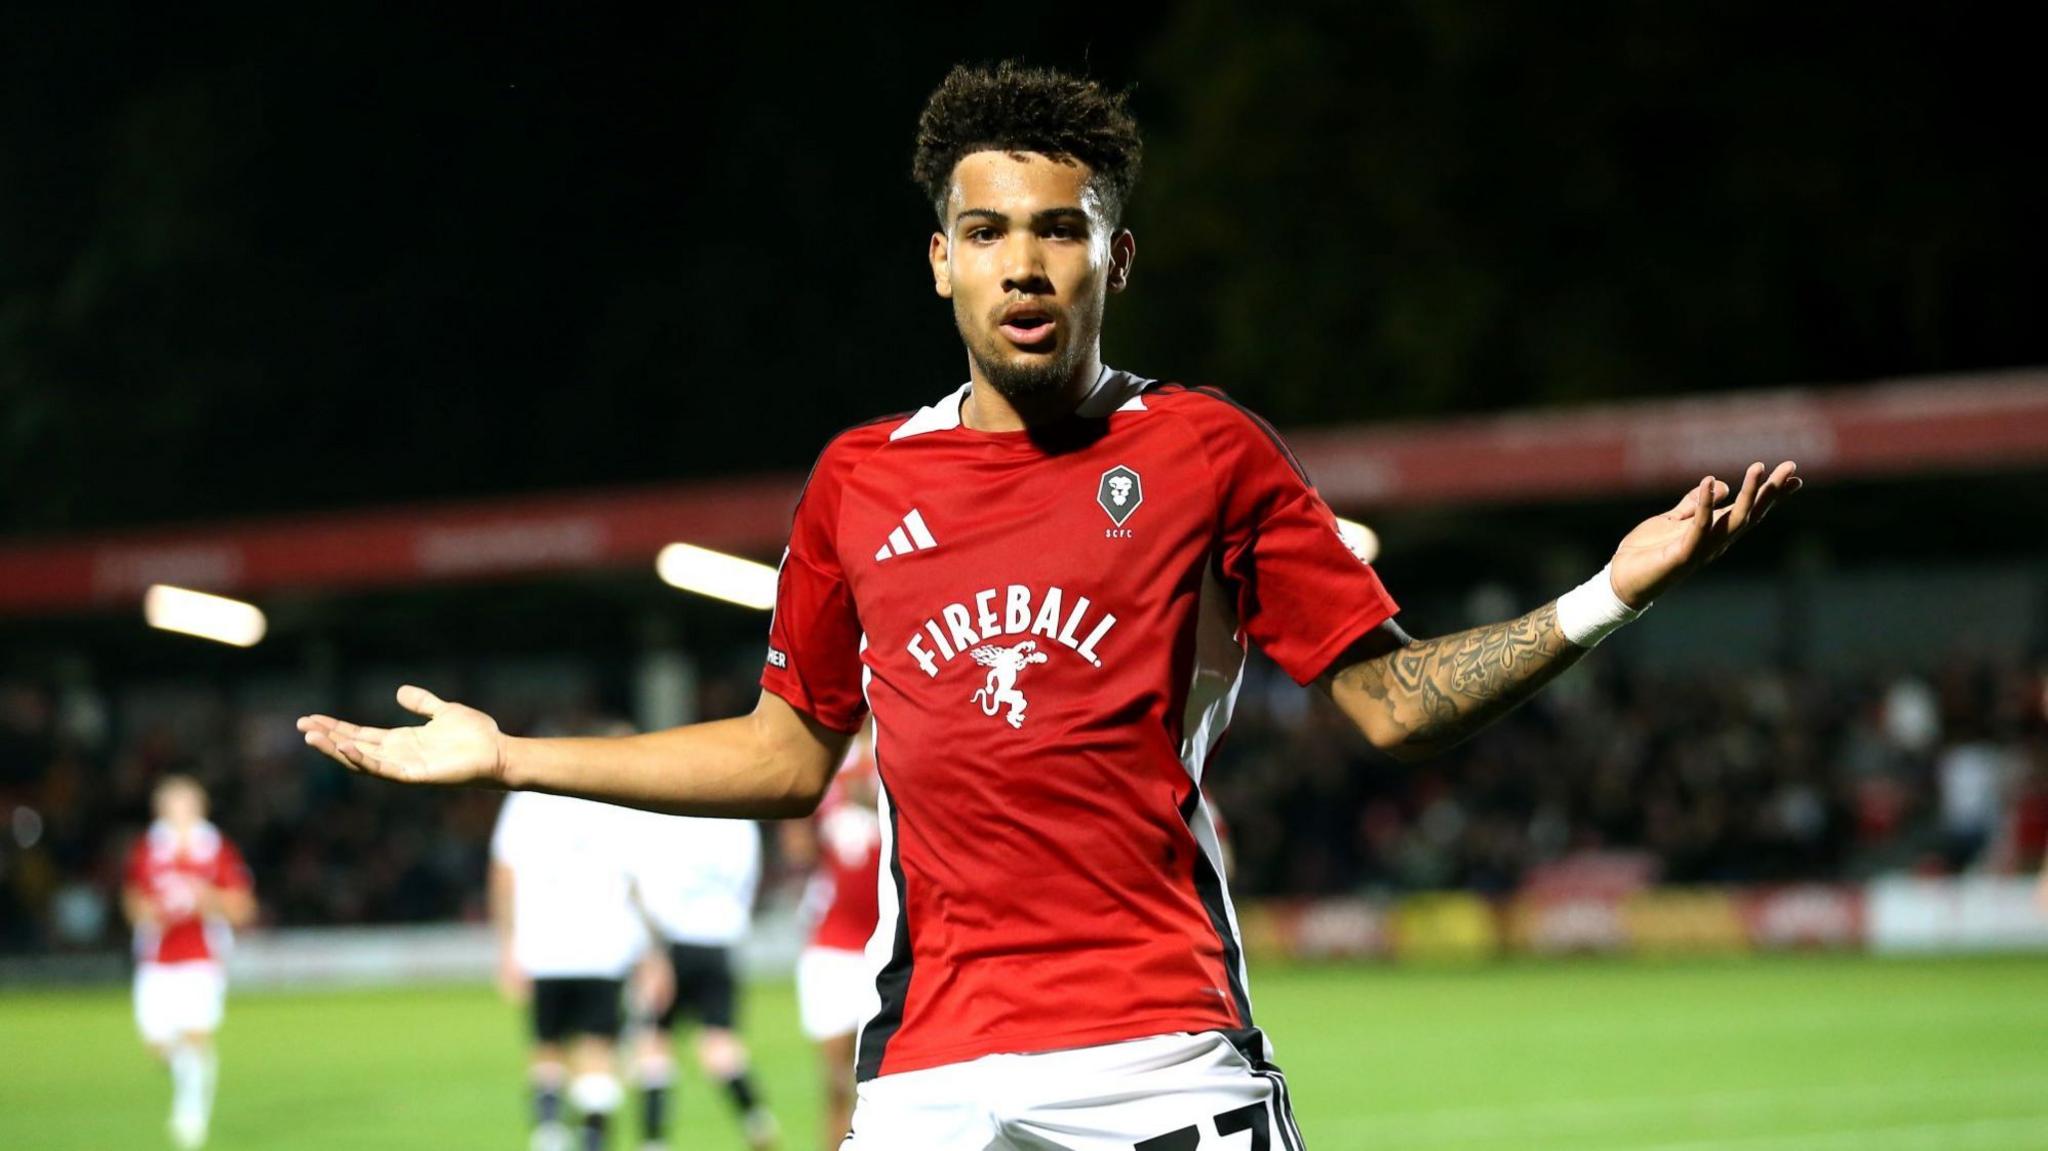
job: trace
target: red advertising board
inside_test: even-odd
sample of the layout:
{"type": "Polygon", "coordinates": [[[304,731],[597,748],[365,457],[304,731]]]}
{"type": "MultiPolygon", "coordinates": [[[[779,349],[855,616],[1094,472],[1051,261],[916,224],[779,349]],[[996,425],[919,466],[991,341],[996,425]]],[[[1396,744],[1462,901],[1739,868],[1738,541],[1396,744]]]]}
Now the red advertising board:
{"type": "Polygon", "coordinates": [[[1849,885],[1811,885],[1753,889],[1743,893],[1740,900],[1744,920],[1751,939],[1758,950],[1772,951],[1806,949],[1834,950],[1861,948],[1865,940],[1864,898],[1860,889],[1849,885]]]}

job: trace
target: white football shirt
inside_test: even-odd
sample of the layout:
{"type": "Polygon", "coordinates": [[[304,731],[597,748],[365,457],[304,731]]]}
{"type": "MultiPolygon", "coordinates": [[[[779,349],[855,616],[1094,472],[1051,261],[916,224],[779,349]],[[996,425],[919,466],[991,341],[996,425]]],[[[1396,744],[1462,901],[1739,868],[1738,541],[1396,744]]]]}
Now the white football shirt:
{"type": "Polygon", "coordinates": [[[706,946],[732,946],[747,935],[761,864],[760,832],[751,821],[636,813],[640,822],[632,868],[643,906],[659,931],[672,942],[706,946]]]}
{"type": "Polygon", "coordinates": [[[628,846],[636,813],[625,809],[573,798],[525,792],[510,794],[501,808],[492,843],[492,858],[513,870],[513,954],[518,967],[534,978],[620,978],[633,965],[647,942],[647,928],[632,901],[628,846]]]}

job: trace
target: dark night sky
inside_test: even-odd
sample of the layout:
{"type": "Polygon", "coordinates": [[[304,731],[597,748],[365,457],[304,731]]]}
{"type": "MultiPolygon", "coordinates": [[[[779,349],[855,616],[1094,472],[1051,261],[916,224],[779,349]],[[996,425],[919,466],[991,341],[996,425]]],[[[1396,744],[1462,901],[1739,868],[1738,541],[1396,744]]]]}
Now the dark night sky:
{"type": "Polygon", "coordinates": [[[1141,242],[1135,289],[1111,309],[1111,359],[1136,370],[1222,384],[1286,424],[2048,361],[2040,298],[2048,159],[2011,125],[2035,100],[2024,36],[1946,12],[1705,4],[1557,6],[1547,13],[1472,4],[1257,6],[1191,2],[1087,16],[1026,7],[800,23],[774,6],[627,17],[515,7],[486,25],[423,8],[314,16],[285,5],[254,20],[73,5],[0,17],[0,533],[52,531],[804,466],[834,428],[926,401],[963,377],[964,362],[922,263],[928,217],[905,176],[916,109],[951,61],[1017,55],[1136,85],[1150,173],[1130,216],[1141,242]],[[856,316],[873,338],[835,337],[856,316]]]}

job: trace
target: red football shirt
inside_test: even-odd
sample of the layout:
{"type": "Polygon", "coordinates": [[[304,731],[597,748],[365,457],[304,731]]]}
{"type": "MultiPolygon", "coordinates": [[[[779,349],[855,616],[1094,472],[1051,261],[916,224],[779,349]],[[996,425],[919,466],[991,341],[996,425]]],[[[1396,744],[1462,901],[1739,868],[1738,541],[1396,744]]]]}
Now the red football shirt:
{"type": "Polygon", "coordinates": [[[125,886],[142,892],[159,915],[156,927],[137,927],[135,939],[136,959],[150,964],[221,960],[224,956],[228,934],[225,924],[206,919],[197,908],[200,890],[204,885],[227,890],[249,890],[253,884],[239,850],[210,824],[200,824],[182,840],[170,827],[157,822],[134,844],[125,871],[125,886]]]}
{"type": "Polygon", "coordinates": [[[875,974],[880,1006],[858,1037],[861,1079],[1002,1053],[1052,1050],[1180,1031],[1251,1031],[1251,1008],[1213,822],[1198,789],[1205,759],[1231,717],[1248,639],[1303,684],[1397,610],[1372,569],[1346,547],[1329,509],[1270,427],[1220,394],[1106,371],[1073,420],[1051,430],[979,433],[960,424],[965,386],[934,406],[843,432],[823,452],[799,503],[779,582],[763,685],[830,728],[850,732],[873,710],[885,860],[878,931],[893,941],[875,974]]]}
{"type": "Polygon", "coordinates": [[[882,847],[880,823],[876,809],[849,797],[848,786],[864,778],[872,782],[875,771],[871,755],[852,756],[840,770],[812,822],[819,842],[819,860],[804,902],[811,921],[810,946],[856,952],[863,950],[876,927],[882,847]]]}

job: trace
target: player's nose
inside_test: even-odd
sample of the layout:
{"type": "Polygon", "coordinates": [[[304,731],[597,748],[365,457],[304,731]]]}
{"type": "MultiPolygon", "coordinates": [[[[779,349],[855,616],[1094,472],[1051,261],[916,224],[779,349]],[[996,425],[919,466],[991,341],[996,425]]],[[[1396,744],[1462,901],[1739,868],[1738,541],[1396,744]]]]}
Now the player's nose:
{"type": "Polygon", "coordinates": [[[1042,248],[1036,236],[1027,229],[1016,229],[1006,238],[1001,253],[1001,268],[1004,276],[1003,287],[1008,293],[1045,294],[1050,286],[1046,275],[1042,248]]]}

